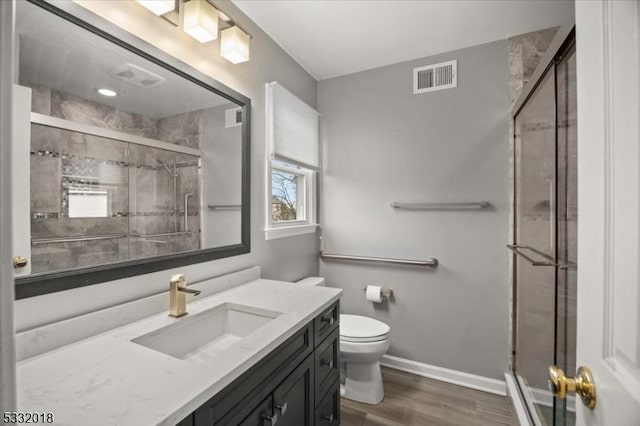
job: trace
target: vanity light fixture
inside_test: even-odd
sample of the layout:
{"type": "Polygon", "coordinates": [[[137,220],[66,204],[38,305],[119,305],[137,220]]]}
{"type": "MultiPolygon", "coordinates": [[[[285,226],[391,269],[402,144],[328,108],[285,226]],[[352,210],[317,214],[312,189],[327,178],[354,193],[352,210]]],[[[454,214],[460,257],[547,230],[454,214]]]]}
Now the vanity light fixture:
{"type": "Polygon", "coordinates": [[[113,97],[117,96],[117,92],[114,91],[110,89],[104,88],[99,88],[101,89],[97,89],[97,92],[102,95],[108,97],[113,97]]]}
{"type": "Polygon", "coordinates": [[[139,4],[146,8],[155,14],[155,15],[160,16],[172,11],[175,9],[175,0],[136,0],[139,4]]]}
{"type": "Polygon", "coordinates": [[[221,56],[234,64],[236,64],[248,61],[250,57],[250,35],[245,32],[235,25],[226,29],[221,32],[220,51],[221,56]]]}
{"type": "Polygon", "coordinates": [[[183,14],[183,30],[192,37],[202,43],[208,42],[218,38],[218,11],[210,4],[204,0],[191,0],[184,3],[183,14]]]}
{"type": "Polygon", "coordinates": [[[217,39],[220,25],[224,28],[220,33],[220,55],[235,65],[250,60],[250,43],[251,35],[242,29],[222,11],[207,0],[134,0],[149,10],[177,27],[181,27],[185,33],[202,43],[206,43],[217,39]]]}

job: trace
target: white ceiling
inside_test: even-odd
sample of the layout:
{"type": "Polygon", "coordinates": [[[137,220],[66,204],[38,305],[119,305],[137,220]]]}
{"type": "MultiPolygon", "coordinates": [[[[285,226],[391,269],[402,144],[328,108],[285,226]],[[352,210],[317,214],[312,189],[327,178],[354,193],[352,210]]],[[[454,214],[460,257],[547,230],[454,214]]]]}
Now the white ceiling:
{"type": "Polygon", "coordinates": [[[231,0],[310,73],[319,80],[325,79],[502,39],[515,35],[560,25],[573,19],[574,9],[573,0],[371,0],[231,0]]]}
{"type": "Polygon", "coordinates": [[[226,99],[112,43],[52,14],[41,8],[25,1],[18,1],[16,9],[16,29],[19,40],[19,81],[43,86],[121,110],[157,119],[229,103],[226,99]],[[154,87],[142,88],[111,76],[108,72],[126,64],[132,64],[165,78],[164,82],[154,87]],[[97,94],[97,88],[108,88],[116,91],[118,96],[110,98],[97,94]]]}

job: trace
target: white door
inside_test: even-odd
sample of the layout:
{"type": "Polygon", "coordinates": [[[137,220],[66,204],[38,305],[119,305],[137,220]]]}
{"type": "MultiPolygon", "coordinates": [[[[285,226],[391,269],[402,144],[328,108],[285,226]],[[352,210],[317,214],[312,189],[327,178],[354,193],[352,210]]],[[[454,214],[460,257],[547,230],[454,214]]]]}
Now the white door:
{"type": "Polygon", "coordinates": [[[578,300],[577,365],[589,367],[593,374],[596,392],[596,407],[592,410],[577,402],[577,425],[621,426],[640,425],[640,209],[640,41],[640,2],[615,0],[576,1],[578,132],[579,232],[578,261],[578,300]]]}
{"type": "Polygon", "coordinates": [[[30,215],[30,126],[31,100],[31,88],[14,85],[13,99],[12,154],[12,232],[12,237],[14,272],[14,278],[31,274],[31,242],[30,215]]]}

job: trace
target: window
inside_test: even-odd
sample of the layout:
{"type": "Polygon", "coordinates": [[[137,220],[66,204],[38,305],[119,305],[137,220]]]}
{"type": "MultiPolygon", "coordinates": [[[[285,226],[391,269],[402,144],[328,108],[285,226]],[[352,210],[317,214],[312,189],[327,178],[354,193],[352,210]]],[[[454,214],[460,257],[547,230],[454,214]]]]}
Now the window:
{"type": "Polygon", "coordinates": [[[97,190],[70,190],[68,194],[68,217],[70,218],[103,217],[108,217],[108,195],[107,191],[97,190]]]}
{"type": "Polygon", "coordinates": [[[305,221],[305,176],[302,172],[291,169],[287,164],[283,166],[273,166],[271,176],[272,176],[271,183],[272,192],[271,203],[271,214],[272,222],[276,223],[300,221],[305,221]]]}
{"type": "Polygon", "coordinates": [[[267,83],[267,140],[268,144],[267,173],[266,221],[265,236],[266,240],[315,232],[318,225],[316,220],[317,198],[316,183],[318,171],[320,167],[319,130],[319,113],[276,82],[267,83]]]}
{"type": "Polygon", "coordinates": [[[303,167],[286,163],[274,159],[270,163],[269,199],[268,208],[269,214],[267,227],[265,231],[266,240],[314,232],[317,226],[315,218],[316,198],[316,192],[315,188],[317,172],[303,167]]]}

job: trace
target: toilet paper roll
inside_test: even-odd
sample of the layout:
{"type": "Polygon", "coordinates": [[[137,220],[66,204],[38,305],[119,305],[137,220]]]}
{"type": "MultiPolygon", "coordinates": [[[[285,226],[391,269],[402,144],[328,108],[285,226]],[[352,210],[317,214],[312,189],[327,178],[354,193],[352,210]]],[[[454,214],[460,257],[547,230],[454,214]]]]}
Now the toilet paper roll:
{"type": "Polygon", "coordinates": [[[378,286],[368,285],[366,288],[366,300],[376,303],[380,303],[382,301],[383,297],[382,291],[382,287],[378,286]]]}

